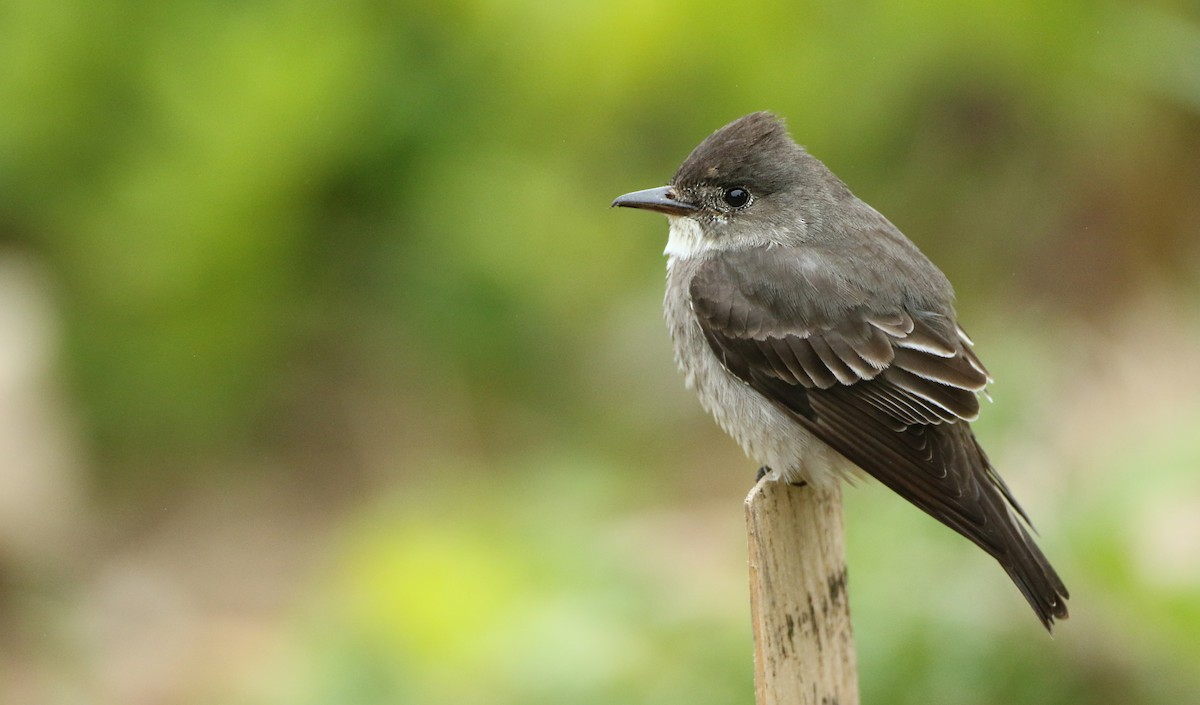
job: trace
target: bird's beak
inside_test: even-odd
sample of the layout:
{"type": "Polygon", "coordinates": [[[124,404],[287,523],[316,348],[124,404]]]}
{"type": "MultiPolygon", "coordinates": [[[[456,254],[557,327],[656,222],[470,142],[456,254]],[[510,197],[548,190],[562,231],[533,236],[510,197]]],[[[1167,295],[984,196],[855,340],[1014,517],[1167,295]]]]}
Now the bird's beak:
{"type": "Polygon", "coordinates": [[[612,202],[611,207],[623,207],[644,209],[655,211],[669,215],[687,215],[698,210],[697,206],[677,200],[673,188],[669,186],[663,186],[629,193],[618,197],[612,202]]]}

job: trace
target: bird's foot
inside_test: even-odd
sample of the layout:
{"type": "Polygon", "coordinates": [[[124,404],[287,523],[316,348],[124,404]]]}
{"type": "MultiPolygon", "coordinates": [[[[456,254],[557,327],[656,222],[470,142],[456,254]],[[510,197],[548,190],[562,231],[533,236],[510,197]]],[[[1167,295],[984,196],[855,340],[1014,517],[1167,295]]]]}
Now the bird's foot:
{"type": "MultiPolygon", "coordinates": [[[[755,479],[756,484],[773,472],[769,466],[763,466],[758,469],[755,479]]],[[[804,487],[808,485],[807,481],[799,480],[800,481],[790,482],[788,484],[794,487],[804,487]]]]}

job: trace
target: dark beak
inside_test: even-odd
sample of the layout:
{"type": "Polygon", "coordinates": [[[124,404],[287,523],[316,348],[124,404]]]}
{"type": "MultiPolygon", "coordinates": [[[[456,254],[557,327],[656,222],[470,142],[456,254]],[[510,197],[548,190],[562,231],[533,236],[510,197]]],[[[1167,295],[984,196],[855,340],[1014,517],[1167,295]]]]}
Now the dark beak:
{"type": "Polygon", "coordinates": [[[665,186],[628,193],[618,197],[612,202],[611,207],[624,207],[650,210],[670,215],[687,215],[698,210],[697,206],[682,201],[676,200],[673,187],[665,186]]]}

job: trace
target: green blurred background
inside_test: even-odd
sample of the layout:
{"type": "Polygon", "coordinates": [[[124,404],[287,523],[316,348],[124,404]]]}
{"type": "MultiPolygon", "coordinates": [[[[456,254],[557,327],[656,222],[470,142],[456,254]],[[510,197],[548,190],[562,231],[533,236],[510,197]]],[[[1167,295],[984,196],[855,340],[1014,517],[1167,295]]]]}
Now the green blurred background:
{"type": "Polygon", "coordinates": [[[694,144],[727,121],[760,108],[786,115],[793,135],[917,242],[957,283],[962,317],[997,380],[977,431],[1042,532],[1042,543],[1073,591],[1072,618],[1048,639],[1003,573],[977,550],[873,484],[846,492],[851,590],[864,703],[1200,703],[1200,8],[1189,2],[558,2],[539,0],[173,2],[0,0],[0,703],[196,705],[752,703],[752,667],[741,503],[756,469],[703,413],[676,373],[660,315],[665,221],[607,207],[618,193],[663,184],[694,144]]]}

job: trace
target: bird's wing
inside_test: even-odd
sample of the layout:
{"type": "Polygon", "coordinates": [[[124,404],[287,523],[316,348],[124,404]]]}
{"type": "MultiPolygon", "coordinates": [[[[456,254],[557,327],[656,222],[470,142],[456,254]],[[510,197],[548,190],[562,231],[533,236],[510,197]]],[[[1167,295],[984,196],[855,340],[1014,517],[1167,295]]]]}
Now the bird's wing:
{"type": "Polygon", "coordinates": [[[1006,505],[1025,516],[990,464],[968,425],[979,413],[978,395],[991,379],[945,303],[918,301],[887,287],[888,278],[849,280],[810,254],[777,248],[741,254],[709,261],[699,267],[688,288],[695,317],[710,346],[727,370],[794,418],[803,427],[903,497],[983,548],[1007,569],[1048,628],[1054,617],[1065,616],[1066,589],[1006,505]]]}

